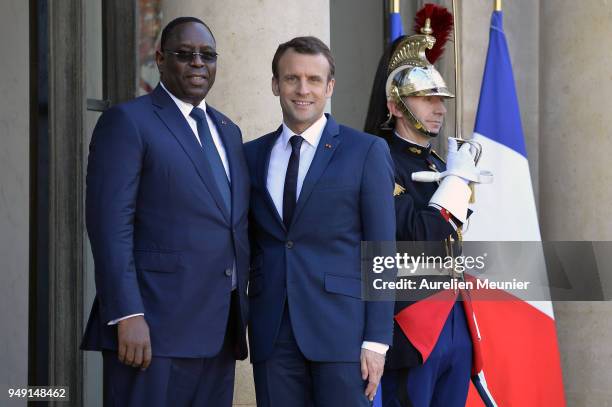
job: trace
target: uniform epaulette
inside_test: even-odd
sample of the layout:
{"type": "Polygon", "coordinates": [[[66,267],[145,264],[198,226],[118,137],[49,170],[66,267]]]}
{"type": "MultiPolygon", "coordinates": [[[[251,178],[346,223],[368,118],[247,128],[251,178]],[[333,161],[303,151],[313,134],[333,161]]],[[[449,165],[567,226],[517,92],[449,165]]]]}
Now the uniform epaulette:
{"type": "Polygon", "coordinates": [[[402,186],[396,183],[395,184],[393,195],[395,196],[393,197],[398,196],[406,192],[406,189],[402,186]]]}

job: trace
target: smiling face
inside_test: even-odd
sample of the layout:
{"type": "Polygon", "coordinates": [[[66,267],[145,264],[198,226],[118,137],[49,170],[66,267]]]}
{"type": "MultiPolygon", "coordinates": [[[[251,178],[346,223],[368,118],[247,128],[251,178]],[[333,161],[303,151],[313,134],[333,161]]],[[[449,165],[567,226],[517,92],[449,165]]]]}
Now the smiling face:
{"type": "Polygon", "coordinates": [[[278,78],[272,77],[272,89],[275,96],[279,96],[284,122],[295,134],[300,134],[320,118],[323,114],[327,99],[332,96],[335,80],[329,77],[330,73],[330,66],[326,57],[322,54],[300,54],[290,47],[278,60],[278,78]]]}
{"type": "Polygon", "coordinates": [[[176,55],[168,52],[199,52],[206,53],[215,52],[216,44],[212,35],[205,26],[196,22],[186,22],[175,27],[164,45],[164,50],[156,52],[156,60],[162,82],[171,93],[179,99],[196,106],[204,99],[214,82],[216,74],[216,61],[203,61],[200,56],[191,59],[187,62],[180,62],[176,55]]]}

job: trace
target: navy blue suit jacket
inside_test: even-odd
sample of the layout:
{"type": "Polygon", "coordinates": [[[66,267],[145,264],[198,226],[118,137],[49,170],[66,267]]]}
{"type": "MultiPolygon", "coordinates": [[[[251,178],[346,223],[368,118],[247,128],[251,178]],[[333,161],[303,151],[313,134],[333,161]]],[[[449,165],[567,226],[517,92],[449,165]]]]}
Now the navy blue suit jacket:
{"type": "MultiPolygon", "coordinates": [[[[249,250],[247,227],[248,215],[249,177],[239,128],[226,117],[208,105],[207,111],[215,123],[228,156],[231,178],[232,209],[230,214],[225,207],[204,154],[185,118],[169,95],[159,85],[152,93],[111,108],[100,117],[93,134],[88,161],[86,199],[86,222],[95,264],[96,296],[81,347],[88,350],[117,349],[117,326],[108,326],[109,321],[136,313],[144,313],[150,329],[153,355],[169,357],[211,357],[218,353],[223,343],[229,314],[231,293],[231,269],[235,258],[242,321],[247,322],[246,290],[249,250]]],[[[237,358],[246,358],[246,338],[235,347],[237,358]]]]}
{"type": "Polygon", "coordinates": [[[251,195],[250,228],[252,247],[252,260],[249,284],[250,316],[249,337],[252,362],[266,360],[272,352],[286,300],[288,304],[294,334],[300,350],[310,361],[359,362],[362,342],[366,340],[387,344],[392,342],[393,302],[367,302],[361,300],[360,241],[395,241],[395,226],[393,166],[388,147],[381,139],[338,124],[329,116],[313,160],[303,184],[289,230],[285,228],[266,187],[267,171],[272,146],[281,133],[282,128],[244,145],[251,176],[251,195]]]}

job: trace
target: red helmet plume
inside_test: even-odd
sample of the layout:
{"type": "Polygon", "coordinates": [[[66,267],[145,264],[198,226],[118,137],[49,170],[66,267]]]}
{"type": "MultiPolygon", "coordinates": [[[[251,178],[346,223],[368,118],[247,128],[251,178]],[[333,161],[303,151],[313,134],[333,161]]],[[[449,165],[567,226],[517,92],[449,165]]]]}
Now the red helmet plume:
{"type": "Polygon", "coordinates": [[[417,13],[415,17],[415,30],[417,34],[421,34],[421,30],[425,25],[426,18],[429,18],[434,37],[436,38],[436,42],[432,49],[426,51],[426,55],[429,62],[433,64],[443,54],[445,45],[450,35],[450,33],[453,27],[453,15],[444,7],[429,3],[423,6],[417,13]]]}

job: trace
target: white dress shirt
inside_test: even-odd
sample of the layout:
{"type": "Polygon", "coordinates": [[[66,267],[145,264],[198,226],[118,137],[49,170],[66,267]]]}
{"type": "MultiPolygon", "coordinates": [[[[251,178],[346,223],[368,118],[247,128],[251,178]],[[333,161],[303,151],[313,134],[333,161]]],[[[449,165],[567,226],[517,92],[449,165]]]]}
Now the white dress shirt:
{"type": "MultiPolygon", "coordinates": [[[[206,111],[206,104],[204,99],[197,107],[198,107],[204,111],[210,132],[215,146],[219,154],[229,181],[231,182],[231,178],[228,159],[226,152],[217,129],[214,123],[206,111]]],[[[203,146],[197,129],[197,122],[190,114],[194,107],[192,104],[183,101],[174,96],[164,85],[160,80],[160,85],[168,94],[176,104],[192,130],[200,146],[203,146]]],[[[120,321],[131,317],[145,315],[142,313],[137,313],[116,319],[109,322],[108,325],[115,325],[120,321]]],[[[234,262],[232,276],[232,290],[236,288],[236,271],[235,260],[234,262]]]]}
{"type": "MultiPolygon", "coordinates": [[[[285,177],[292,150],[289,139],[296,134],[283,123],[281,135],[277,139],[273,146],[271,151],[266,183],[268,191],[281,218],[283,218],[283,200],[285,177]]],[[[298,199],[302,188],[303,182],[312,162],[324,128],[327,122],[327,117],[324,115],[314,123],[300,135],[304,140],[301,145],[297,183],[296,199],[298,199]]]]}
{"type": "MultiPolygon", "coordinates": [[[[281,135],[277,139],[274,144],[271,151],[267,175],[266,184],[269,193],[272,199],[276,209],[281,218],[283,218],[283,200],[285,177],[291,154],[292,149],[289,139],[297,133],[289,129],[287,125],[283,122],[281,135]]],[[[304,137],[304,142],[301,143],[296,195],[298,200],[304,180],[312,162],[327,121],[326,115],[322,115],[322,117],[315,122],[298,136],[304,137]]],[[[362,348],[367,349],[385,355],[389,347],[388,345],[369,341],[362,342],[362,348]]]]}

